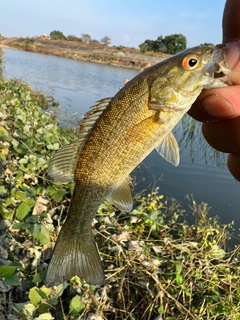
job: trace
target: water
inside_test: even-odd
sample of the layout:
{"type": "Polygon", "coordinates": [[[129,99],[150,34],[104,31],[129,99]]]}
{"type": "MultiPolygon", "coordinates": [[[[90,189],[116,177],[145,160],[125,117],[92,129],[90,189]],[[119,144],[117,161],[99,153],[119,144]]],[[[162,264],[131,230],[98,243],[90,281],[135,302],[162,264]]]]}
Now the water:
{"type": "MultiPolygon", "coordinates": [[[[172,196],[182,202],[186,209],[188,205],[184,199],[187,194],[193,194],[197,202],[206,202],[211,206],[210,215],[214,216],[219,215],[221,223],[229,223],[234,220],[237,235],[240,227],[239,201],[240,186],[229,173],[226,166],[226,156],[216,152],[208,146],[201,134],[200,125],[187,116],[177,127],[176,132],[177,140],[180,141],[181,157],[180,165],[176,168],[164,160],[154,151],[141,165],[139,170],[135,170],[134,174],[138,183],[136,189],[140,190],[145,189],[149,190],[158,186],[162,195],[167,196],[172,196]],[[185,132],[184,128],[192,126],[196,127],[194,131],[194,137],[188,136],[189,130],[185,132]]],[[[6,49],[4,74],[4,78],[21,78],[35,88],[54,96],[64,110],[60,116],[65,119],[68,115],[76,113],[80,116],[86,112],[96,101],[102,98],[113,96],[123,84],[126,79],[132,79],[139,71],[130,69],[73,60],[21,51],[6,49]]]]}
{"type": "MultiPolygon", "coordinates": [[[[113,96],[124,83],[124,80],[133,78],[139,71],[125,68],[119,68],[102,64],[85,62],[29,52],[5,49],[6,53],[4,57],[5,65],[3,75],[5,79],[17,78],[21,78],[35,88],[48,94],[55,97],[60,103],[62,108],[69,114],[76,113],[81,116],[99,99],[113,96]]],[[[66,112],[64,113],[59,117],[65,117],[66,112]]]]}

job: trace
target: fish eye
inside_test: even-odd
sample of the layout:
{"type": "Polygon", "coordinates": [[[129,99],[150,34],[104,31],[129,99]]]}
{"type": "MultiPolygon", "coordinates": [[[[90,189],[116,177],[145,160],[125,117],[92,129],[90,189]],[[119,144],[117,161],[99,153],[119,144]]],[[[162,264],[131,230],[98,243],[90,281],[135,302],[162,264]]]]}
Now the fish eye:
{"type": "Polygon", "coordinates": [[[195,69],[198,65],[200,61],[199,57],[195,55],[189,55],[185,57],[182,62],[182,67],[183,65],[184,69],[191,70],[195,69]]]}

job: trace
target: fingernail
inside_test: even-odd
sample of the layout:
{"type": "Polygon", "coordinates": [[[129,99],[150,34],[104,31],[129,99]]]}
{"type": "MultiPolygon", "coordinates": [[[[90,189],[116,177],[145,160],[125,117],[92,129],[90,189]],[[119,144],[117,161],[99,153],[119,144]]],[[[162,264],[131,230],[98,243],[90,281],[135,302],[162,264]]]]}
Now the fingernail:
{"type": "Polygon", "coordinates": [[[228,66],[231,71],[239,60],[240,58],[240,41],[234,41],[236,42],[232,42],[226,43],[226,57],[228,66]]]}
{"type": "Polygon", "coordinates": [[[231,104],[227,101],[221,97],[215,94],[211,94],[213,95],[209,95],[204,98],[201,103],[202,110],[208,114],[209,115],[218,118],[218,117],[222,118],[227,117],[231,117],[235,115],[237,115],[236,114],[231,104]]]}

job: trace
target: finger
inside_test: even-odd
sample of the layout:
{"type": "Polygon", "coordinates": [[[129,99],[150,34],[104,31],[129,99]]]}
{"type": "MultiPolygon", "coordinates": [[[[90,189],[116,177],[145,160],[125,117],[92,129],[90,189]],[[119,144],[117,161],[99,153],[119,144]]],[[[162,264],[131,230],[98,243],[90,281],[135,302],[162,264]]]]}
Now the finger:
{"type": "Polygon", "coordinates": [[[229,170],[234,177],[239,181],[240,181],[240,154],[230,154],[228,158],[228,166],[229,170]]]}
{"type": "Polygon", "coordinates": [[[212,122],[204,123],[202,127],[202,131],[205,138],[210,145],[217,150],[222,152],[231,153],[240,153],[240,117],[235,118],[218,122],[212,122]]]}
{"type": "Polygon", "coordinates": [[[197,120],[202,122],[211,121],[219,121],[224,119],[228,119],[240,116],[240,85],[231,86],[223,88],[219,88],[204,90],[192,106],[188,113],[191,116],[197,120]]]}
{"type": "Polygon", "coordinates": [[[223,29],[223,43],[231,42],[232,41],[239,40],[240,38],[240,1],[238,0],[227,0],[226,3],[224,10],[223,17],[222,25],[223,29]]]}
{"type": "Polygon", "coordinates": [[[223,43],[225,43],[227,47],[226,54],[227,62],[229,67],[232,71],[230,75],[231,81],[232,79],[233,84],[240,84],[240,26],[240,0],[227,0],[224,10],[222,23],[223,33],[223,43]]]}

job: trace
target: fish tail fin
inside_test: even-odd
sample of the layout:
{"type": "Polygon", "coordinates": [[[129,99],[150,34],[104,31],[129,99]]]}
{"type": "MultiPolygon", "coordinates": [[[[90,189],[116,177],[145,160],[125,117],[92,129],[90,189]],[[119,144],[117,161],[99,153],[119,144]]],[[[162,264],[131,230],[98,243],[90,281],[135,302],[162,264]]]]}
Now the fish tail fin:
{"type": "Polygon", "coordinates": [[[45,279],[45,285],[48,287],[54,286],[68,280],[72,277],[76,275],[93,285],[102,285],[105,281],[105,277],[97,247],[92,233],[83,238],[77,233],[65,233],[65,227],[63,227],[58,237],[50,263],[48,267],[45,279]]]}

